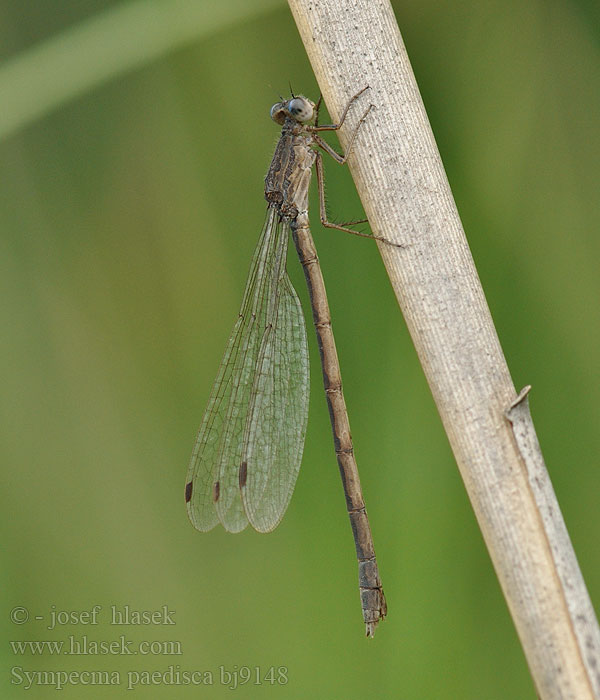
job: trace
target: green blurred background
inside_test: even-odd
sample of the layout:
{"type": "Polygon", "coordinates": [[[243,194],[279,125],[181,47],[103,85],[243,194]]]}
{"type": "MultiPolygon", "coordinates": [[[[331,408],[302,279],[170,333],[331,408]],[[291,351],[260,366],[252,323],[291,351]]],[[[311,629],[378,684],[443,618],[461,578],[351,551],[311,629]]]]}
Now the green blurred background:
{"type": "MultiPolygon", "coordinates": [[[[305,454],[294,497],[281,526],[271,535],[196,532],[187,520],[183,499],[186,470],[197,428],[238,306],[264,214],[263,180],[278,133],[267,110],[290,87],[315,98],[318,88],[285,2],[171,3],[190,35],[162,53],[158,48],[172,26],[151,16],[153,4],[63,0],[45,4],[8,1],[0,8],[2,121],[0,202],[2,313],[2,627],[5,640],[127,639],[180,641],[182,654],[19,655],[6,642],[1,697],[23,697],[26,671],[117,671],[120,686],[66,686],[62,697],[217,698],[232,694],[219,673],[249,667],[286,682],[237,687],[234,697],[403,698],[533,698],[529,672],[432,400],[374,244],[317,227],[314,231],[327,283],[357,454],[390,612],[373,641],[363,638],[353,546],[332,444],[311,326],[312,400],[305,454]],[[167,672],[211,671],[212,686],[168,685],[168,678],[127,691],[127,672],[167,672]],[[110,624],[109,607],[173,611],[176,624],[120,628],[110,624]],[[51,611],[84,611],[102,605],[96,627],[72,624],[49,630],[51,611]],[[17,605],[28,609],[29,623],[11,624],[10,611],[17,605]],[[107,48],[111,60],[88,57],[87,45],[107,48]],[[140,49],[141,60],[127,70],[127,52],[140,49]],[[60,97],[73,82],[74,99],[60,97]]],[[[395,2],[395,9],[516,386],[532,383],[531,407],[544,454],[593,602],[600,600],[599,497],[600,314],[598,165],[600,153],[600,40],[598,4],[584,1],[443,2],[395,2]]],[[[330,214],[342,221],[362,213],[349,174],[326,162],[330,214]]],[[[289,273],[307,307],[302,271],[290,252],[289,273]]],[[[53,697],[55,687],[34,685],[27,697],[53,697]]]]}

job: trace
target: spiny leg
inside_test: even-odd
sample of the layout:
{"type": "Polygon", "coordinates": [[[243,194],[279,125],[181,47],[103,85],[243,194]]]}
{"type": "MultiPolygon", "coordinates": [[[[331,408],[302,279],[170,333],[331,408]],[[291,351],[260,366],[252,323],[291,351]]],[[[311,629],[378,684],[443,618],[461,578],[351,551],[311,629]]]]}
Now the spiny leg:
{"type": "MultiPolygon", "coordinates": [[[[317,151],[315,161],[319,198],[319,202],[320,220],[323,226],[339,230],[362,237],[381,241],[389,245],[402,248],[404,246],[400,244],[394,243],[383,237],[372,234],[366,233],[349,228],[348,225],[337,224],[328,220],[327,216],[325,199],[323,166],[321,153],[317,151]]],[[[367,222],[369,219],[364,219],[347,223],[350,225],[367,222]]]]}
{"type": "MultiPolygon", "coordinates": [[[[343,124],[350,108],[353,102],[371,86],[367,85],[354,95],[348,102],[341,116],[339,123],[327,125],[318,126],[317,123],[310,129],[313,131],[325,131],[338,130],[343,124]]],[[[321,102],[321,97],[317,105],[317,122],[318,120],[318,108],[321,102]]],[[[366,116],[366,112],[362,117],[366,116]]]]}
{"type": "Polygon", "coordinates": [[[322,103],[322,93],[320,93],[319,98],[315,106],[314,111],[315,115],[315,119],[314,128],[318,128],[319,113],[320,107],[322,103]]]}
{"type": "MultiPolygon", "coordinates": [[[[374,107],[370,104],[358,122],[350,138],[346,152],[344,155],[338,153],[325,141],[317,134],[313,133],[314,142],[325,151],[341,165],[345,164],[348,158],[361,125],[365,120],[369,112],[374,107]]],[[[336,126],[336,130],[342,124],[336,126]]],[[[317,127],[312,127],[311,130],[312,131],[317,127]]]]}
{"type": "MultiPolygon", "coordinates": [[[[312,132],[315,143],[332,157],[342,166],[346,163],[360,127],[365,120],[369,112],[375,106],[370,104],[361,117],[353,131],[345,155],[338,153],[315,132],[319,131],[337,130],[342,126],[352,103],[370,87],[366,86],[349,100],[338,124],[318,126],[318,110],[322,99],[321,95],[316,106],[316,112],[315,125],[307,128],[312,132]]],[[[354,230],[348,226],[363,223],[367,223],[368,219],[357,220],[341,224],[330,222],[327,217],[324,188],[324,173],[321,153],[317,151],[315,163],[319,195],[320,220],[323,226],[336,229],[362,237],[378,240],[395,247],[405,247],[400,244],[394,243],[383,237],[354,230]]]]}

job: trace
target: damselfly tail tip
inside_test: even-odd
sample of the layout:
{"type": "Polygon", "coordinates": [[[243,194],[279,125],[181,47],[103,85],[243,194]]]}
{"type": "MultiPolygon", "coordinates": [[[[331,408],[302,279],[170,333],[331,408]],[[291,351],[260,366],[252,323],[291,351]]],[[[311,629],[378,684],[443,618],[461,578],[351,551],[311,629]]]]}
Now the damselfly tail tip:
{"type": "Polygon", "coordinates": [[[366,590],[369,593],[376,596],[375,600],[371,599],[372,605],[365,608],[363,608],[363,617],[366,627],[366,634],[367,638],[372,638],[379,623],[384,620],[387,614],[387,604],[381,587],[366,590]]]}
{"type": "Polygon", "coordinates": [[[369,622],[367,623],[366,624],[366,637],[369,638],[373,638],[374,636],[375,630],[378,623],[379,622],[369,622]]]}
{"type": "Polygon", "coordinates": [[[377,619],[368,621],[365,622],[366,630],[366,638],[373,638],[377,627],[380,622],[385,619],[385,613],[382,611],[380,611],[380,615],[377,619]]]}

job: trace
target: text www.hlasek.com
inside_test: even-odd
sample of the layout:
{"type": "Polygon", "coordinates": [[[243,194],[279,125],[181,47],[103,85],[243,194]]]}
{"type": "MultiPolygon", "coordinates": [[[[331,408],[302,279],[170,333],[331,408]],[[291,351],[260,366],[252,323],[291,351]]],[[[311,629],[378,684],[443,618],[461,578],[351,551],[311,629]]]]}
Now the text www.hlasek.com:
{"type": "Polygon", "coordinates": [[[124,635],[112,641],[91,639],[86,635],[79,637],[71,635],[65,640],[29,640],[9,641],[14,655],[20,655],[28,654],[35,655],[70,655],[75,656],[102,655],[182,655],[181,641],[173,640],[143,640],[134,645],[134,640],[126,639],[124,635]]]}

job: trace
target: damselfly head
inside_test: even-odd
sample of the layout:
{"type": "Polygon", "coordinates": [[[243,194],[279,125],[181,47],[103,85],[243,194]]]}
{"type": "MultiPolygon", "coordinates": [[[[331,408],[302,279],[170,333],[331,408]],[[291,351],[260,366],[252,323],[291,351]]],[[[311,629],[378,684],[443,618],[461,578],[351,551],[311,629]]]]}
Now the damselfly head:
{"type": "Polygon", "coordinates": [[[277,103],[272,106],[270,113],[273,120],[282,126],[287,116],[301,123],[310,121],[314,117],[315,109],[315,103],[303,96],[294,96],[291,99],[277,103]]]}

